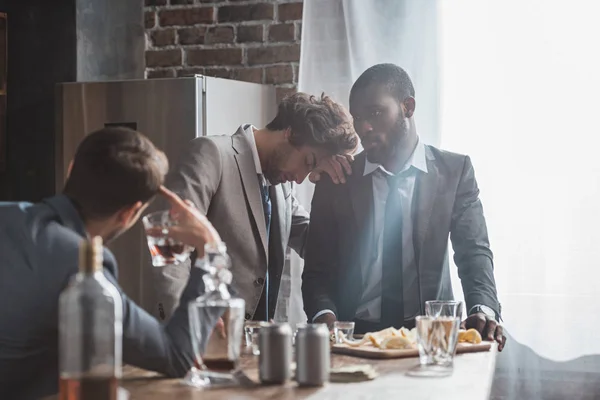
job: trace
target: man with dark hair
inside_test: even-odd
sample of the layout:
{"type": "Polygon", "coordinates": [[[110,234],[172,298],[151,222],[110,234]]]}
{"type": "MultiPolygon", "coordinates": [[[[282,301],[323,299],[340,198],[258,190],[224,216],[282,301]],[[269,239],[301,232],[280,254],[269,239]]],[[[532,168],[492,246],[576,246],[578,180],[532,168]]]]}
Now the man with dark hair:
{"type": "Polygon", "coordinates": [[[407,72],[394,64],[379,64],[368,69],[357,79],[350,92],[350,110],[364,149],[351,166],[353,171],[346,185],[335,185],[326,176],[317,184],[311,211],[311,228],[308,236],[302,287],[305,310],[310,320],[331,324],[336,320],[354,320],[357,334],[389,327],[413,327],[415,316],[423,313],[426,300],[448,300],[453,298],[448,263],[448,239],[450,235],[466,301],[468,316],[465,326],[477,329],[485,339],[498,341],[501,350],[506,340],[499,323],[501,310],[496,291],[492,258],[482,206],[470,157],[444,151],[421,143],[411,119],[416,105],[414,88],[407,72]]]}
{"type": "MultiPolygon", "coordinates": [[[[78,272],[78,254],[81,241],[89,237],[99,236],[106,242],[124,232],[134,224],[149,202],[160,191],[168,199],[180,222],[178,230],[171,236],[203,251],[204,242],[215,242],[221,240],[206,218],[175,195],[161,187],[168,168],[166,156],[139,132],[123,128],[106,128],[86,136],[77,149],[63,193],[38,203],[0,203],[0,304],[0,398],[23,399],[37,398],[56,393],[58,388],[58,298],[72,276],[78,272]]],[[[117,282],[117,263],[110,251],[104,247],[103,256],[104,274],[121,292],[123,307],[123,359],[125,363],[160,372],[170,376],[183,376],[193,364],[195,357],[189,331],[187,302],[203,293],[202,273],[197,267],[191,274],[182,298],[186,299],[167,324],[163,325],[131,301],[121,290],[117,282]]],[[[219,316],[206,315],[204,329],[209,333],[219,316]]]]}
{"type": "MultiPolygon", "coordinates": [[[[211,136],[194,139],[184,154],[180,156],[179,166],[167,177],[167,186],[181,196],[190,199],[202,213],[206,215],[222,236],[232,260],[233,285],[246,303],[246,319],[264,320],[273,319],[285,260],[285,250],[289,246],[302,256],[310,217],[294,196],[290,182],[301,183],[316,166],[330,160],[333,155],[350,153],[357,147],[358,141],[349,112],[326,96],[317,97],[301,93],[297,93],[284,99],[279,105],[276,117],[264,128],[258,129],[249,124],[243,125],[231,136],[211,136]]],[[[158,302],[155,313],[162,307],[168,315],[177,303],[187,275],[180,266],[168,267],[161,270],[156,282],[158,302]]],[[[338,180],[344,180],[344,174],[338,164],[338,174],[331,169],[327,169],[338,180]]]]}

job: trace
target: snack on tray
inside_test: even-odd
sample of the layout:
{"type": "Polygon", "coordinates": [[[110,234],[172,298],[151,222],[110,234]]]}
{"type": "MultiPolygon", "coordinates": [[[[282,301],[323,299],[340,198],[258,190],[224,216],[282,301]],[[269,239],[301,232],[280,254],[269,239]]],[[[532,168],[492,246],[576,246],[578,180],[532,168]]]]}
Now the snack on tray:
{"type": "Polygon", "coordinates": [[[458,343],[467,343],[478,344],[482,342],[482,338],[480,334],[477,330],[473,329],[468,329],[470,330],[460,330],[458,334],[458,343]]]}
{"type": "Polygon", "coordinates": [[[360,341],[349,340],[343,337],[343,343],[352,347],[357,347],[371,344],[370,345],[376,348],[383,349],[412,349],[416,348],[416,329],[410,330],[403,327],[398,330],[394,328],[387,328],[381,331],[368,333],[367,332],[360,341]]]}

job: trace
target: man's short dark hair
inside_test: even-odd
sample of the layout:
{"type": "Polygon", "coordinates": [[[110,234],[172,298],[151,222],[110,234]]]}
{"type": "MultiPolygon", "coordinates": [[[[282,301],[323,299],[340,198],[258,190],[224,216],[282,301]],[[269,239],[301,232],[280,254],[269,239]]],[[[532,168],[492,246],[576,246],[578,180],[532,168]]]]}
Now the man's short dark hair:
{"type": "Polygon", "coordinates": [[[139,201],[144,203],[150,200],[158,191],[168,170],[168,162],[164,153],[157,149],[149,139],[137,131],[121,127],[111,127],[94,132],[85,137],[78,147],[73,161],[73,165],[63,191],[75,204],[85,219],[91,219],[108,217],[125,207],[130,206],[139,201]]]}
{"type": "Polygon", "coordinates": [[[407,72],[397,65],[389,63],[385,63],[372,66],[363,72],[353,85],[350,94],[351,101],[354,96],[372,84],[378,84],[386,86],[390,92],[399,102],[403,102],[407,97],[415,97],[415,90],[412,82],[407,72]]]}
{"type": "Polygon", "coordinates": [[[280,102],[276,117],[267,125],[267,129],[275,131],[291,129],[290,143],[294,146],[299,147],[305,145],[323,148],[330,154],[343,154],[355,149],[358,142],[357,134],[354,129],[352,117],[344,107],[323,94],[319,97],[298,92],[285,98],[280,102]]]}

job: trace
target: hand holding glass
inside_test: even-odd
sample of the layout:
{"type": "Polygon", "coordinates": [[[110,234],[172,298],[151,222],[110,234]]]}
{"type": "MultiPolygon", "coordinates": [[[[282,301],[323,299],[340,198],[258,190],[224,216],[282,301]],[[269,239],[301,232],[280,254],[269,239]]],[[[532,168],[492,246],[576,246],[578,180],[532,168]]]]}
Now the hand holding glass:
{"type": "Polygon", "coordinates": [[[153,266],[158,267],[173,264],[178,264],[187,260],[193,248],[173,239],[169,235],[170,228],[177,225],[177,221],[171,218],[169,211],[158,211],[144,216],[142,220],[145,228],[149,250],[152,256],[152,260],[153,266]]]}
{"type": "Polygon", "coordinates": [[[205,216],[188,200],[184,201],[174,193],[161,186],[159,193],[168,200],[171,206],[171,210],[152,213],[144,217],[143,221],[154,266],[163,266],[169,264],[177,264],[186,260],[195,246],[199,257],[204,257],[204,244],[216,245],[221,242],[219,235],[205,216]]]}

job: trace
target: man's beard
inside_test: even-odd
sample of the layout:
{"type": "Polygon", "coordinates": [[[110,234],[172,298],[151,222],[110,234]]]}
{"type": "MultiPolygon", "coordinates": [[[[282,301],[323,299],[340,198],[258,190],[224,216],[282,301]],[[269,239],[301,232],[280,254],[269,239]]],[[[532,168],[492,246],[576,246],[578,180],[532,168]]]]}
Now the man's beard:
{"type": "Polygon", "coordinates": [[[405,142],[408,136],[409,130],[409,126],[405,118],[399,117],[395,124],[390,135],[388,135],[386,143],[379,142],[378,144],[369,151],[367,151],[367,157],[370,162],[378,164],[384,164],[396,156],[401,149],[401,147],[405,142]]]}

